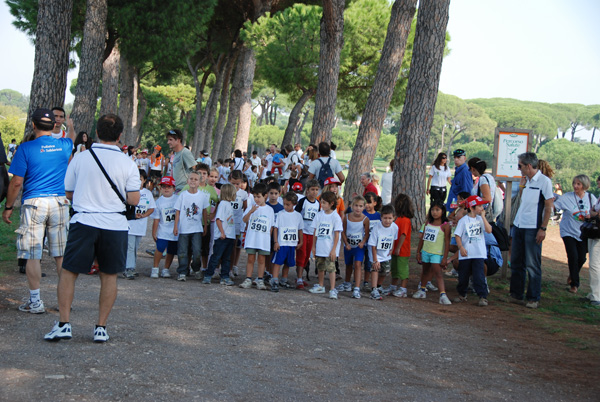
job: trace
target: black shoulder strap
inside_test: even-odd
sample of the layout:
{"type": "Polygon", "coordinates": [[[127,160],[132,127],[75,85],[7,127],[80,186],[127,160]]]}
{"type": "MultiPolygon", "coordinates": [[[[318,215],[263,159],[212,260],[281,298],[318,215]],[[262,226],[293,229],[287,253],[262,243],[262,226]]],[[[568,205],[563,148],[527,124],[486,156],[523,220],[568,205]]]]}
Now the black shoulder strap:
{"type": "Polygon", "coordinates": [[[97,156],[93,150],[93,148],[89,148],[91,149],[89,150],[99,167],[111,186],[114,191],[118,196],[121,201],[125,204],[126,204],[125,198],[124,198],[118,190],[116,186],[110,178],[109,176],[100,162],[97,156]]]}

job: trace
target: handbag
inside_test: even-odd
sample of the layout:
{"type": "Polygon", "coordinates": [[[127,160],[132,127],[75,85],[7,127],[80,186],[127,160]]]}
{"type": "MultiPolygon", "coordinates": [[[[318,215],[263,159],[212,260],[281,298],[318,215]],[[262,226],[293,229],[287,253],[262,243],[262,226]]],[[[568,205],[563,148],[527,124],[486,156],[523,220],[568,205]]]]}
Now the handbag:
{"type": "Polygon", "coordinates": [[[597,216],[594,218],[586,219],[582,224],[580,228],[580,237],[583,241],[590,239],[600,239],[600,222],[597,216]]]}
{"type": "Polygon", "coordinates": [[[126,200],[121,194],[114,183],[110,178],[92,148],[89,149],[89,150],[104,175],[110,184],[112,188],[119,198],[125,205],[125,211],[119,213],[124,214],[127,220],[136,220],[136,206],[131,205],[127,204],[126,200]]]}

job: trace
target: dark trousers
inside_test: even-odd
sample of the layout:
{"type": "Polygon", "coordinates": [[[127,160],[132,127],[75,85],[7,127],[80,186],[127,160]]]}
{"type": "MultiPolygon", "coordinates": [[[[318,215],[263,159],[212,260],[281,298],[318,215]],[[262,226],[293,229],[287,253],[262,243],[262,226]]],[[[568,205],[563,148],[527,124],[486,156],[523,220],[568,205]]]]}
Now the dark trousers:
{"type": "Polygon", "coordinates": [[[566,250],[571,281],[571,286],[578,288],[580,285],[580,279],[579,274],[582,267],[586,260],[586,255],[588,251],[588,241],[579,241],[574,238],[569,236],[562,237],[566,250]]]}
{"type": "Polygon", "coordinates": [[[231,256],[232,256],[235,243],[235,239],[228,239],[230,238],[222,239],[218,238],[214,240],[213,253],[210,258],[207,268],[205,272],[205,277],[212,277],[219,263],[221,262],[220,278],[229,278],[229,274],[231,265],[231,256]]]}
{"type": "Polygon", "coordinates": [[[437,202],[444,203],[446,198],[447,193],[447,189],[448,188],[444,187],[431,186],[430,189],[430,198],[431,204],[432,204],[437,201],[437,202]]]}
{"type": "Polygon", "coordinates": [[[469,259],[459,260],[459,264],[458,271],[459,275],[458,280],[457,290],[460,296],[466,296],[469,283],[469,277],[473,276],[473,286],[477,294],[481,298],[487,298],[488,293],[485,281],[484,264],[484,259],[478,258],[480,259],[469,259]]]}

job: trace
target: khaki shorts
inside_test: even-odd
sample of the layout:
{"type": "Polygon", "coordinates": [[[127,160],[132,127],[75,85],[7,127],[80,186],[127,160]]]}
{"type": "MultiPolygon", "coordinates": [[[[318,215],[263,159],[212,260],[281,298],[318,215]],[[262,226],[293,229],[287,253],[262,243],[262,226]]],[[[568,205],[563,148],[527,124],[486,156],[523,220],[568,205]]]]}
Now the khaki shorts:
{"type": "Polygon", "coordinates": [[[263,250],[259,249],[250,248],[246,248],[245,250],[248,255],[253,255],[255,254],[268,256],[270,255],[270,251],[263,250]]]}
{"type": "MultiPolygon", "coordinates": [[[[390,272],[391,270],[391,260],[387,260],[389,261],[380,262],[380,268],[378,272],[380,274],[386,274],[390,272]]],[[[373,271],[373,268],[370,269],[373,271]]]]}
{"type": "Polygon", "coordinates": [[[316,266],[318,271],[326,271],[324,272],[330,273],[335,272],[335,262],[333,261],[328,257],[316,257],[316,266]]]}
{"type": "Polygon", "coordinates": [[[67,227],[69,220],[69,201],[64,197],[56,197],[41,197],[28,199],[24,201],[21,207],[20,220],[20,227],[15,231],[17,234],[17,254],[18,258],[37,260],[41,259],[45,234],[48,241],[48,248],[50,256],[55,257],[63,256],[65,248],[67,236],[67,227]]]}

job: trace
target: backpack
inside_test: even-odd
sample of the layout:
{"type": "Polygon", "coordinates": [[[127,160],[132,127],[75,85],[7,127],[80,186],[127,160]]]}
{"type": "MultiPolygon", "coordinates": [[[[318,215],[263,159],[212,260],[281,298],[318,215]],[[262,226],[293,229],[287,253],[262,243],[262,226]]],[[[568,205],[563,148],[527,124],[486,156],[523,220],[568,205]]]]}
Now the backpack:
{"type": "Polygon", "coordinates": [[[494,222],[490,223],[492,229],[492,233],[498,244],[498,248],[502,251],[508,251],[510,243],[509,242],[509,236],[507,230],[503,226],[499,226],[494,222]]]}
{"type": "Polygon", "coordinates": [[[328,178],[333,177],[333,173],[331,168],[330,165],[331,157],[329,157],[326,163],[323,162],[321,158],[317,159],[321,164],[322,165],[319,171],[318,177],[318,181],[322,189],[324,186],[324,181],[328,178]]]}

